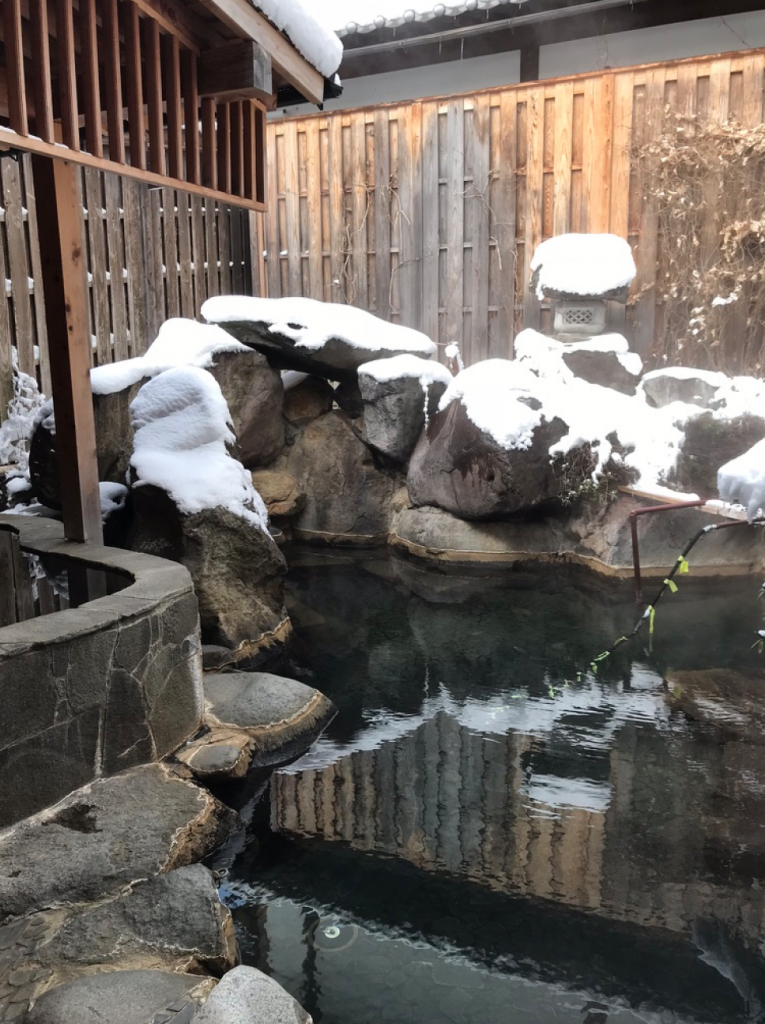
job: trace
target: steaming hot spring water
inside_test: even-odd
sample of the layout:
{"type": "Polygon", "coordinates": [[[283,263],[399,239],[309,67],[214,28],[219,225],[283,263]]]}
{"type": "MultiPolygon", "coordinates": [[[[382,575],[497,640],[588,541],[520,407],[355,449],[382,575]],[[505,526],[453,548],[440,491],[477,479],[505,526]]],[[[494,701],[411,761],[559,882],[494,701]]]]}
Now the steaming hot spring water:
{"type": "Polygon", "coordinates": [[[593,673],[588,663],[634,624],[636,613],[632,586],[562,569],[535,568],[484,578],[445,576],[376,553],[352,558],[292,552],[289,607],[297,631],[290,670],[331,697],[340,712],[308,756],[275,772],[245,837],[217,863],[226,870],[221,895],[233,911],[243,960],[276,977],[322,1024],[517,1024],[671,1024],[690,1021],[723,1024],[765,1020],[765,966],[761,957],[765,911],[765,743],[763,739],[765,656],[751,646],[762,621],[758,580],[699,581],[689,577],[657,609],[654,635],[624,646],[593,673]]]}

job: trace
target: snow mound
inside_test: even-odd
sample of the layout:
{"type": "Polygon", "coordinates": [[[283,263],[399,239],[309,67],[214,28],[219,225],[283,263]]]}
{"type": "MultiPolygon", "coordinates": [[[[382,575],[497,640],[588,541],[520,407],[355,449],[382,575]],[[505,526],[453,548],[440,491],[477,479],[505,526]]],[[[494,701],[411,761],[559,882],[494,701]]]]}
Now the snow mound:
{"type": "Polygon", "coordinates": [[[764,438],[746,452],[722,466],[717,473],[718,488],[721,498],[728,502],[739,502],[746,507],[748,520],[751,521],[759,516],[765,508],[765,440],[764,438]]]}
{"type": "Polygon", "coordinates": [[[424,388],[435,382],[441,382],[448,385],[453,379],[452,375],[446,367],[437,362],[423,359],[408,353],[404,353],[398,356],[375,360],[362,364],[358,370],[359,374],[365,374],[381,382],[386,382],[401,378],[417,378],[424,388]]]}
{"type": "Polygon", "coordinates": [[[230,456],[226,445],[234,442],[227,403],[214,377],[203,369],[196,367],[180,367],[165,371],[146,383],[130,405],[135,434],[131,464],[138,477],[134,487],[151,484],[163,489],[171,496],[181,513],[190,514],[221,506],[267,532],[268,518],[264,503],[252,484],[251,476],[240,462],[230,456]]]}
{"type": "Polygon", "coordinates": [[[202,315],[211,324],[247,322],[268,324],[270,333],[286,337],[293,341],[296,347],[317,351],[332,339],[338,339],[357,349],[411,352],[430,358],[436,351],[436,345],[425,335],[413,329],[385,321],[359,308],[343,304],[327,303],[303,297],[288,297],[273,299],[244,296],[218,296],[207,300],[202,307],[202,315]]]}
{"type": "Polygon", "coordinates": [[[574,233],[555,236],[544,241],[536,249],[530,265],[532,273],[537,272],[536,291],[538,299],[543,300],[546,291],[581,296],[601,296],[628,286],[636,275],[636,268],[630,245],[627,241],[613,234],[581,234],[574,233]]]}
{"type": "Polygon", "coordinates": [[[281,32],[285,33],[298,51],[325,77],[331,77],[340,65],[343,53],[343,45],[333,29],[317,16],[316,7],[321,9],[321,5],[311,5],[312,10],[308,10],[308,2],[301,0],[254,0],[253,6],[259,9],[281,32]]]}
{"type": "Polygon", "coordinates": [[[92,393],[102,395],[114,393],[129,387],[146,377],[153,377],[171,368],[186,365],[207,368],[213,365],[215,355],[222,352],[248,351],[247,347],[234,339],[221,328],[184,318],[171,318],[163,324],[156,339],[142,356],[103,365],[90,370],[92,393]]]}
{"type": "Polygon", "coordinates": [[[7,418],[1,419],[6,410],[0,410],[0,465],[14,464],[24,471],[28,463],[28,455],[25,442],[31,437],[38,412],[46,401],[45,396],[40,393],[36,380],[19,369],[17,352],[14,347],[12,354],[13,395],[7,406],[7,418]]]}
{"type": "Polygon", "coordinates": [[[127,498],[129,492],[127,487],[119,483],[109,482],[99,482],[100,498],[100,506],[102,519],[108,518],[111,514],[124,508],[127,498]]]}

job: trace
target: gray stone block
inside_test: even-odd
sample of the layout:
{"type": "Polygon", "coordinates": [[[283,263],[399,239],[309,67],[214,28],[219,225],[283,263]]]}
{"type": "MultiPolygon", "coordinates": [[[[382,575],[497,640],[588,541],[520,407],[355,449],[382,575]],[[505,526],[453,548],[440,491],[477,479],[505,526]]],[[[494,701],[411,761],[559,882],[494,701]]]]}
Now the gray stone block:
{"type": "Polygon", "coordinates": [[[312,1019],[296,1000],[272,978],[252,967],[240,966],[226,974],[194,1019],[194,1024],[252,1024],[256,1021],[260,1024],[312,1024],[312,1019]]]}

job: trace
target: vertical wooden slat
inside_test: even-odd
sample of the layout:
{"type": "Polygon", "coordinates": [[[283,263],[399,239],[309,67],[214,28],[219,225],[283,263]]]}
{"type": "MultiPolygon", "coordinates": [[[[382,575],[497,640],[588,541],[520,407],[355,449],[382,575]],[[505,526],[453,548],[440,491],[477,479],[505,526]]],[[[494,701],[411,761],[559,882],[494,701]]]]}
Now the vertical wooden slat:
{"type": "Polygon", "coordinates": [[[0,531],[0,579],[4,580],[0,590],[0,628],[17,622],[14,578],[14,553],[13,546],[14,534],[8,527],[3,527],[0,531]]]}
{"type": "Polygon", "coordinates": [[[489,275],[487,271],[490,257],[489,246],[489,210],[488,201],[490,182],[490,121],[489,96],[479,95],[474,98],[473,115],[474,155],[473,160],[473,191],[472,195],[474,232],[472,242],[472,271],[470,285],[471,325],[471,347],[474,360],[485,359],[489,357],[489,320],[488,313],[489,291],[489,275]]]}
{"type": "Polygon", "coordinates": [[[56,18],[58,69],[58,92],[61,108],[62,142],[71,149],[80,150],[79,131],[79,116],[76,79],[77,71],[75,48],[73,0],[56,0],[56,18]]]}
{"type": "Polygon", "coordinates": [[[90,349],[87,309],[86,250],[77,184],[78,168],[67,161],[32,156],[35,190],[38,203],[42,260],[42,284],[44,288],[56,418],[56,443],[65,534],[68,539],[102,543],[102,532],[92,396],[89,377],[90,349]]]}
{"type": "Polygon", "coordinates": [[[366,179],[366,167],[365,120],[357,117],[351,126],[351,242],[353,277],[353,304],[366,309],[368,302],[368,253],[366,223],[369,198],[366,179]]]}
{"type": "Polygon", "coordinates": [[[130,2],[120,5],[124,14],[123,23],[125,46],[125,71],[127,95],[129,138],[130,142],[130,164],[135,168],[146,169],[146,141],[142,69],[140,20],[137,5],[130,2]]]}
{"type": "Polygon", "coordinates": [[[196,308],[199,309],[208,296],[207,283],[204,265],[205,261],[205,245],[203,201],[199,196],[190,196],[191,212],[192,251],[193,265],[193,278],[195,293],[196,308]]]}
{"type": "Polygon", "coordinates": [[[610,173],[611,177],[609,226],[610,232],[626,239],[628,235],[629,225],[629,196],[631,153],[633,102],[634,86],[632,73],[619,72],[615,77],[613,116],[613,141],[610,173]]]}
{"type": "Polygon", "coordinates": [[[294,120],[287,120],[284,125],[285,195],[285,205],[287,220],[287,235],[285,247],[287,250],[289,295],[300,295],[302,291],[301,244],[300,233],[297,125],[294,120]]]}
{"type": "Polygon", "coordinates": [[[610,211],[610,177],[606,172],[611,163],[612,129],[613,75],[605,74],[585,82],[585,128],[583,158],[584,200],[587,212],[587,230],[594,233],[602,233],[608,230],[610,211]]]}
{"type": "Polygon", "coordinates": [[[178,257],[177,225],[175,207],[176,192],[171,188],[162,188],[162,227],[164,243],[164,254],[166,289],[167,317],[177,317],[181,315],[180,306],[180,273],[178,257]]]}
{"type": "Polygon", "coordinates": [[[21,0],[8,0],[3,5],[3,19],[6,73],[8,77],[8,100],[11,129],[22,135],[28,134],[27,102],[24,65],[21,0]]]}
{"type": "Polygon", "coordinates": [[[0,162],[0,174],[2,178],[6,234],[14,313],[15,335],[20,369],[31,376],[35,376],[34,335],[29,290],[29,275],[20,170],[17,161],[10,159],[5,159],[0,162]]]}
{"type": "Polygon", "coordinates": [[[164,244],[162,224],[163,189],[155,187],[145,190],[142,208],[145,265],[143,271],[147,279],[146,302],[147,316],[147,326],[149,345],[155,339],[163,322],[167,318],[166,289],[164,259],[164,244]]]}
{"type": "Polygon", "coordinates": [[[93,156],[103,157],[103,145],[101,121],[101,98],[100,94],[98,38],[96,0],[80,0],[80,27],[82,74],[84,103],[83,112],[85,126],[86,148],[93,156]]]}
{"type": "Polygon", "coordinates": [[[464,268],[464,193],[465,189],[464,172],[464,119],[463,98],[449,100],[447,111],[447,149],[448,155],[447,178],[447,209],[446,213],[447,233],[447,293],[445,297],[446,313],[446,338],[441,340],[463,344],[464,268]]]}
{"type": "MultiPolygon", "coordinates": [[[[31,69],[33,77],[33,94],[35,106],[35,133],[45,141],[51,143],[55,141],[54,134],[48,6],[47,0],[29,0],[29,11],[32,52],[36,55],[31,69]]],[[[13,80],[10,54],[7,58],[9,80],[13,80]]],[[[10,9],[6,8],[6,18],[10,9]]]]}
{"type": "Polygon", "coordinates": [[[120,179],[116,174],[105,173],[104,180],[107,244],[110,277],[109,294],[112,319],[112,332],[114,337],[113,354],[114,361],[129,357],[129,349],[125,291],[125,285],[123,277],[124,267],[122,217],[120,210],[120,179]]]}
{"type": "Polygon", "coordinates": [[[220,292],[224,295],[231,294],[231,257],[230,220],[231,212],[230,208],[221,204],[218,208],[218,243],[220,258],[220,292]]]}
{"type": "Polygon", "coordinates": [[[102,174],[94,168],[84,168],[85,188],[85,201],[88,213],[87,228],[89,239],[93,320],[93,328],[96,338],[97,364],[102,365],[111,362],[110,324],[108,286],[106,278],[107,268],[104,219],[102,213],[102,174]]]}
{"type": "Polygon", "coordinates": [[[556,235],[567,233],[570,228],[571,164],[572,152],[571,132],[573,111],[573,82],[563,82],[555,86],[555,103],[554,158],[555,162],[553,232],[556,235]]]}
{"type": "Polygon", "coordinates": [[[255,197],[257,189],[256,172],[256,151],[257,147],[256,134],[256,108],[250,101],[244,101],[242,105],[243,127],[243,163],[244,167],[243,186],[243,195],[251,199],[255,197]]]}
{"type": "Polygon", "coordinates": [[[161,49],[159,23],[152,17],[143,18],[143,50],[146,72],[146,95],[148,107],[149,149],[149,169],[155,173],[164,175],[166,166],[163,114],[161,49]]]}
{"type": "Polygon", "coordinates": [[[306,122],[306,176],[309,243],[308,247],[309,291],[310,297],[320,300],[324,298],[321,203],[321,186],[319,140],[319,126],[316,118],[306,122]]]}
{"type": "Polygon", "coordinates": [[[213,99],[207,97],[202,100],[202,183],[205,187],[214,189],[218,187],[217,153],[216,146],[216,105],[213,99]]]}
{"type": "Polygon", "coordinates": [[[220,102],[217,106],[217,164],[218,186],[222,191],[230,192],[232,185],[231,150],[232,146],[231,125],[231,104],[220,102]]]}
{"type": "Polygon", "coordinates": [[[125,248],[127,279],[128,309],[130,328],[130,356],[142,355],[153,338],[149,339],[147,288],[147,272],[144,265],[143,212],[146,193],[145,187],[130,179],[123,179],[123,188],[125,248]]]}
{"type": "Polygon", "coordinates": [[[530,89],[527,93],[527,116],[526,120],[527,140],[526,189],[525,197],[526,211],[523,275],[522,279],[523,323],[524,328],[539,328],[540,320],[540,306],[535,292],[530,286],[530,264],[536,248],[542,239],[542,192],[544,125],[544,92],[540,89],[530,89]]]}
{"type": "Polygon", "coordinates": [[[412,306],[412,326],[418,329],[422,329],[422,308],[421,303],[423,264],[423,212],[422,189],[422,104],[416,101],[412,106],[410,125],[411,141],[410,171],[411,175],[411,231],[412,247],[409,254],[412,261],[410,271],[412,306]]]}
{"type": "Polygon", "coordinates": [[[724,123],[728,120],[729,114],[730,81],[731,75],[731,58],[715,58],[712,62],[710,71],[709,90],[709,101],[708,116],[710,121],[724,123]]]}
{"type": "Polygon", "coordinates": [[[743,87],[744,101],[742,115],[742,120],[745,126],[753,127],[759,125],[763,119],[763,58],[761,54],[745,56],[743,60],[743,87]]]}
{"type": "Polygon", "coordinates": [[[181,55],[185,131],[186,179],[189,183],[200,184],[200,174],[199,131],[198,127],[199,117],[199,99],[198,95],[196,55],[185,49],[181,55]]]}
{"type": "Polygon", "coordinates": [[[438,137],[439,121],[437,101],[422,104],[421,130],[422,144],[422,247],[423,261],[422,278],[423,286],[421,328],[433,341],[446,340],[439,338],[439,260],[440,256],[439,217],[438,137]]]}
{"type": "MultiPolygon", "coordinates": [[[[46,316],[43,287],[37,287],[42,278],[41,258],[37,214],[37,207],[33,184],[31,154],[25,154],[22,159],[25,193],[24,201],[27,208],[27,228],[32,279],[35,283],[33,299],[35,314],[37,342],[39,353],[39,376],[41,391],[49,397],[51,393],[51,380],[47,338],[46,316]]],[[[6,275],[0,268],[0,282],[4,281],[6,275]]],[[[7,306],[3,297],[2,304],[7,306]]]]}
{"type": "Polygon", "coordinates": [[[118,13],[118,0],[102,0],[101,9],[103,24],[103,62],[107,117],[109,155],[110,159],[119,163],[125,163],[125,154],[121,68],[120,31],[118,13]]]}
{"type": "Polygon", "coordinates": [[[32,582],[27,561],[20,547],[19,540],[17,534],[11,534],[13,557],[13,587],[15,594],[17,621],[22,622],[27,621],[35,616],[34,599],[32,588],[32,582]]]}
{"type": "MultiPolygon", "coordinates": [[[[374,119],[374,134],[375,156],[374,162],[375,182],[375,206],[374,210],[375,236],[375,287],[377,315],[386,320],[390,318],[390,179],[389,121],[388,110],[384,108],[375,110],[374,119]]],[[[334,175],[336,171],[330,160],[330,176],[334,175]]]]}
{"type": "Polygon", "coordinates": [[[178,240],[180,271],[180,293],[181,315],[185,317],[194,318],[198,312],[195,307],[191,265],[192,259],[189,197],[187,193],[180,190],[177,194],[178,218],[178,240]]]}
{"type": "Polygon", "coordinates": [[[265,110],[260,104],[252,102],[253,114],[255,121],[255,137],[254,158],[255,162],[254,197],[257,202],[265,204],[266,194],[267,160],[267,143],[266,114],[265,110]]]}
{"type": "Polygon", "coordinates": [[[243,104],[238,100],[227,105],[229,113],[230,141],[231,190],[235,195],[245,196],[244,157],[244,135],[243,104]]]}
{"type": "MultiPolygon", "coordinates": [[[[637,278],[636,285],[637,289],[648,288],[640,296],[635,305],[635,349],[642,354],[647,353],[654,342],[654,330],[656,318],[656,277],[658,230],[658,215],[657,200],[651,196],[644,201],[640,227],[640,236],[636,251],[637,278]]],[[[663,122],[665,69],[650,69],[646,74],[645,130],[644,141],[657,137],[661,131],[663,122]]]]}
{"type": "MultiPolygon", "coordinates": [[[[278,154],[276,145],[272,143],[272,162],[267,175],[267,202],[269,213],[266,224],[266,272],[268,283],[268,296],[273,297],[281,296],[280,277],[279,211],[276,164],[278,154]]],[[[330,212],[330,232],[334,231],[334,213],[330,212]]],[[[337,300],[333,288],[333,300],[337,300]]]]}
{"type": "MultiPolygon", "coordinates": [[[[11,324],[10,310],[6,294],[6,281],[8,274],[6,263],[4,246],[0,243],[0,394],[0,420],[4,420],[7,415],[8,404],[13,396],[13,380],[12,357],[13,334],[11,324]]],[[[49,389],[46,394],[50,394],[49,389]]]]}
{"type": "Polygon", "coordinates": [[[162,37],[163,59],[164,91],[167,119],[168,173],[170,177],[180,179],[184,177],[183,164],[183,138],[180,51],[179,39],[173,35],[167,34],[162,37]]]}
{"type": "Polygon", "coordinates": [[[205,228],[207,259],[206,272],[208,293],[211,297],[220,294],[219,273],[218,263],[219,255],[216,207],[216,202],[207,196],[204,203],[205,211],[205,228]]]}

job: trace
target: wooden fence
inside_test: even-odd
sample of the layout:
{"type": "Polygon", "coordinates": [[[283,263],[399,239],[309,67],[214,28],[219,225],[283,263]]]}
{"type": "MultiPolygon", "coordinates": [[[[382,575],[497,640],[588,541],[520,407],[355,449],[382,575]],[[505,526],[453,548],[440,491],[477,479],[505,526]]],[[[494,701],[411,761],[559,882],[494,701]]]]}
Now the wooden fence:
{"type": "MultiPolygon", "coordinates": [[[[142,354],[154,339],[162,322],[172,316],[198,317],[201,304],[210,295],[252,292],[250,213],[216,201],[169,188],[160,188],[86,167],[81,172],[82,201],[88,251],[88,277],[90,296],[90,322],[94,365],[142,354]]],[[[1,209],[0,214],[0,282],[6,285],[0,293],[0,408],[4,412],[10,395],[12,348],[17,348],[19,368],[38,378],[43,391],[50,395],[50,375],[43,298],[40,282],[40,258],[35,201],[28,155],[0,160],[1,209]]]]}
{"type": "Polygon", "coordinates": [[[529,261],[539,241],[567,231],[614,232],[632,242],[638,269],[628,308],[610,306],[610,327],[625,332],[637,350],[646,354],[663,329],[661,296],[655,293],[659,241],[656,201],[644,198],[633,158],[635,149],[660,133],[670,110],[712,121],[733,117],[747,126],[762,122],[765,50],[754,51],[603,72],[452,97],[271,122],[268,127],[269,168],[268,207],[259,230],[267,253],[263,272],[270,296],[299,295],[353,304],[423,331],[442,345],[459,340],[466,363],[491,356],[511,356],[513,335],[523,326],[547,328],[550,316],[529,289],[529,261]]]}

